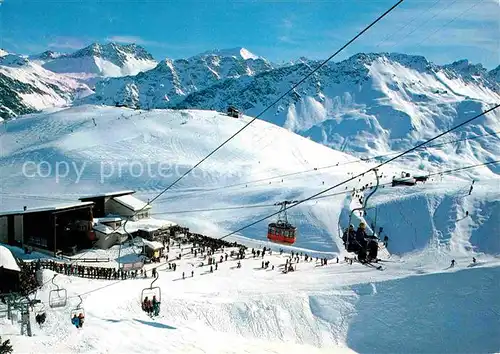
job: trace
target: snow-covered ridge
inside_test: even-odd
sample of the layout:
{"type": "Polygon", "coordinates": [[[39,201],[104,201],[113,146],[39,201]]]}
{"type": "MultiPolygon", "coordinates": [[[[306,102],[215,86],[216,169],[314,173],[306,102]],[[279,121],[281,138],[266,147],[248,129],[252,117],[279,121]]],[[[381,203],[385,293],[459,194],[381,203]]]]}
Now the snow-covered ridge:
{"type": "Polygon", "coordinates": [[[0,117],[5,118],[14,117],[21,114],[31,113],[45,108],[68,105],[75,99],[83,97],[92,93],[88,86],[68,77],[51,72],[25,58],[15,55],[9,54],[0,58],[0,89],[2,93],[0,96],[0,117]]]}
{"type": "Polygon", "coordinates": [[[142,47],[134,44],[122,45],[115,43],[102,44],[94,43],[71,54],[62,54],[50,52],[46,52],[34,57],[42,62],[43,67],[54,72],[66,74],[93,84],[97,81],[94,77],[117,77],[129,75],[135,75],[142,71],[148,70],[154,67],[157,63],[152,56],[142,47]]]}
{"type": "Polygon", "coordinates": [[[230,57],[234,57],[240,59],[246,60],[251,59],[265,59],[261,57],[254,54],[245,48],[239,47],[234,48],[222,49],[216,49],[204,52],[196,56],[209,56],[230,57]]]}
{"type": "Polygon", "coordinates": [[[96,94],[83,102],[90,103],[97,103],[111,105],[121,104],[131,107],[154,108],[166,108],[171,107],[190,94],[214,85],[227,79],[244,79],[272,69],[272,65],[267,60],[259,58],[244,59],[244,57],[230,56],[231,52],[222,51],[219,55],[209,52],[186,59],[166,59],[160,62],[154,69],[140,73],[135,76],[129,76],[121,78],[111,78],[98,82],[95,88],[96,94]]]}

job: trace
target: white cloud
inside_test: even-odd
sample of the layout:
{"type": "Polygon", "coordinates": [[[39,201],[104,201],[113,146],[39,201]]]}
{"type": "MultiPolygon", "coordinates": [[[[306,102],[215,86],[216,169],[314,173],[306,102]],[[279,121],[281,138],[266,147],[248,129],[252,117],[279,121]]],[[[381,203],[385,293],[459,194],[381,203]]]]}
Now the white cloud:
{"type": "Polygon", "coordinates": [[[282,35],[284,36],[279,36],[278,39],[280,42],[290,44],[297,44],[297,42],[289,37],[290,36],[282,35]]]}
{"type": "Polygon", "coordinates": [[[292,29],[294,27],[293,22],[291,18],[286,18],[282,20],[282,26],[286,29],[292,29]]]}
{"type": "Polygon", "coordinates": [[[106,38],[106,41],[114,42],[118,43],[127,44],[135,44],[149,46],[163,46],[163,44],[159,42],[146,40],[141,37],[137,36],[121,35],[114,35],[116,36],[111,36],[106,38]]]}
{"type": "Polygon", "coordinates": [[[52,39],[52,40],[48,45],[49,48],[62,49],[80,49],[92,42],[91,40],[87,40],[82,38],[72,37],[56,37],[52,39]]]}

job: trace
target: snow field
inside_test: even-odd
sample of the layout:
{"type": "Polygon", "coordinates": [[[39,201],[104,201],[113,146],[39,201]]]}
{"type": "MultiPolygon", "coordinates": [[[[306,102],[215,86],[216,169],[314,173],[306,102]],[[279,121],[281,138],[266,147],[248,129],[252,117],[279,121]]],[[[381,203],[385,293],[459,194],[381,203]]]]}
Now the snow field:
{"type": "MultiPolygon", "coordinates": [[[[447,319],[454,323],[465,316],[473,323],[485,322],[495,329],[498,301],[494,296],[494,281],[499,264],[495,230],[498,223],[498,176],[485,167],[452,177],[447,175],[410,188],[382,188],[370,199],[368,215],[363,217],[369,226],[374,219],[390,237],[384,272],[358,264],[343,264],[344,251],[338,232],[339,217],[344,224],[350,208],[359,204],[349,191],[375,181],[372,172],[330,192],[338,195],[305,203],[289,211],[289,219],[299,227],[299,238],[294,246],[281,248],[341,260],[340,264],[317,267],[315,263],[298,263],[297,272],[282,274],[277,268],[285,259],[274,253],[281,247],[273,245],[273,255],[265,257],[276,266],[275,271],[261,270],[261,259],[243,260],[241,269],[232,269],[236,262],[222,263],[216,272],[205,274],[196,267],[194,279],[178,280],[183,270],[189,276],[193,261],[189,255],[183,258],[176,273],[161,269],[158,284],[162,289],[163,304],[160,318],[153,322],[140,309],[139,298],[142,288],[149,286],[150,280],[130,279],[111,285],[113,281],[83,279],[58,275],[57,283],[67,288],[69,297],[83,293],[87,321],[83,330],[77,331],[69,322],[70,308],[78,304],[78,298],[72,298],[67,310],[49,310],[46,328],[34,329],[36,336],[30,339],[17,335],[18,327],[0,321],[2,330],[20,352],[84,352],[88,353],[157,351],[207,353],[277,352],[314,351],[334,352],[351,349],[361,353],[402,351],[445,352],[461,347],[489,352],[498,345],[497,339],[477,325],[457,327],[442,323],[447,319]],[[472,194],[467,196],[472,174],[477,179],[472,194]],[[476,256],[480,264],[470,270],[471,256],[476,256]],[[451,258],[457,261],[455,268],[448,269],[451,258]],[[457,332],[469,346],[454,338],[457,332]],[[418,299],[418,307],[415,293],[430,294],[418,299]],[[440,325],[433,325],[433,318],[438,316],[440,325]],[[418,338],[418,343],[407,340],[411,336],[418,338]]],[[[143,201],[153,197],[177,177],[245,124],[251,118],[235,119],[209,111],[138,111],[111,107],[81,106],[18,119],[7,124],[0,136],[1,202],[3,210],[39,206],[78,199],[82,195],[135,188],[143,201]],[[125,168],[119,176],[116,162],[131,163],[135,161],[153,166],[166,162],[173,173],[168,176],[144,174],[136,177],[125,168]],[[52,169],[48,177],[27,177],[22,168],[25,161],[46,162],[52,169]],[[63,160],[79,168],[56,180],[55,164],[63,160]],[[102,182],[101,166],[116,170],[102,182]]],[[[332,150],[258,119],[244,132],[204,163],[196,173],[187,177],[152,204],[152,217],[168,219],[202,234],[218,237],[278,210],[273,206],[245,208],[250,205],[268,205],[286,199],[301,199],[375,166],[370,163],[357,163],[253,183],[246,182],[355,160],[352,156],[332,150]],[[242,206],[238,209],[200,212],[175,212],[242,206]]],[[[243,241],[251,247],[269,246],[266,240],[267,222],[263,222],[227,239],[243,241]]],[[[381,184],[403,171],[413,172],[413,166],[390,164],[381,169],[381,184]]],[[[87,257],[118,257],[116,246],[110,251],[89,251],[87,257]]],[[[121,261],[134,259],[133,251],[125,247],[120,252],[121,261]]],[[[48,300],[49,283],[38,296],[48,300]]],[[[44,277],[50,280],[50,272],[46,271],[44,277]]]]}

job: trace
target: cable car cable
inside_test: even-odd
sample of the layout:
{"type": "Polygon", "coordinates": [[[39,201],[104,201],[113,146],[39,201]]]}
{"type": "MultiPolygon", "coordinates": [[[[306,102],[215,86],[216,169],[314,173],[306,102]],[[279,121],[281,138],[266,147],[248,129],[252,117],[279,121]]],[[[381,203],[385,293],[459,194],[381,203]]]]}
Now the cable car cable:
{"type": "MultiPolygon", "coordinates": [[[[250,125],[277,103],[320,69],[347,47],[361,36],[391,12],[405,0],[400,0],[395,4],[393,5],[350,40],[334,53],[321,63],[313,70],[296,83],[288,90],[276,99],[235,133],[233,134],[217,147],[187,171],[159,193],[159,194],[149,201],[146,206],[153,202],[176,184],[183,178],[209,158],[250,125]]],[[[139,213],[142,209],[138,211],[139,213]]]]}
{"type": "MultiPolygon", "coordinates": [[[[343,185],[362,176],[367,173],[375,169],[379,169],[380,167],[385,165],[415,150],[424,145],[437,139],[442,136],[451,132],[471,122],[496,109],[500,107],[500,104],[496,104],[494,107],[490,108],[475,116],[457,125],[414,147],[409,149],[386,161],[381,163],[374,167],[369,169],[364,172],[350,178],[324,190],[287,207],[286,209],[289,209],[321,195],[333,189],[343,185]]],[[[249,224],[219,238],[219,239],[223,239],[227,237],[235,234],[245,229],[268,219],[280,213],[276,212],[249,224]]]]}
{"type": "MultiPolygon", "coordinates": [[[[218,190],[225,189],[256,183],[263,182],[275,179],[303,174],[342,166],[355,163],[362,163],[399,154],[401,152],[396,152],[392,153],[384,154],[365,158],[363,157],[359,160],[343,162],[340,162],[336,164],[327,165],[307,170],[298,171],[280,175],[259,179],[223,186],[213,188],[200,191],[193,191],[184,193],[183,196],[194,194],[207,193],[218,190]]],[[[473,140],[485,137],[500,134],[499,130],[494,132],[488,133],[471,137],[464,138],[450,141],[436,144],[432,144],[424,147],[421,147],[417,150],[447,145],[464,141],[473,140]]],[[[158,204],[168,202],[176,197],[166,197],[155,202],[158,204]]]]}
{"type": "MultiPolygon", "coordinates": [[[[493,164],[500,163],[500,160],[490,161],[490,162],[472,165],[433,173],[427,176],[432,176],[444,174],[449,174],[457,171],[475,168],[481,167],[493,164]]],[[[112,286],[130,279],[121,279],[111,283],[107,284],[98,288],[90,290],[86,292],[72,296],[69,296],[68,299],[77,298],[81,296],[84,296],[89,294],[112,286]]],[[[322,195],[314,198],[318,199],[330,197],[334,195],[338,195],[348,193],[352,193],[352,191],[348,192],[344,191],[333,194],[329,195],[322,195]]],[[[380,186],[391,184],[389,182],[384,184],[380,184],[380,186]]],[[[273,214],[267,218],[274,216],[273,214]]],[[[276,205],[272,204],[271,207],[276,205]]],[[[46,303],[40,302],[44,304],[46,303]]]]}
{"type": "MultiPolygon", "coordinates": [[[[334,53],[322,62],[313,70],[292,86],[291,88],[281,95],[265,108],[257,115],[227,139],[179,177],[171,183],[158,194],[150,200],[139,210],[133,214],[136,215],[144,210],[148,206],[161,196],[196,168],[219,150],[254,122],[263,114],[310,77],[325,65],[332,59],[376,24],[391,12],[405,0],[400,0],[395,4],[393,5],[366,27],[334,53]]],[[[123,229],[133,241],[133,237],[126,229],[127,224],[129,219],[127,219],[124,224],[123,229]]]]}
{"type": "MultiPolygon", "coordinates": [[[[151,215],[183,214],[202,212],[226,211],[231,210],[251,209],[258,208],[268,208],[275,207],[277,204],[252,204],[248,205],[229,207],[198,209],[171,211],[151,213],[151,215]]],[[[490,162],[477,164],[453,169],[430,173],[425,176],[428,177],[437,176],[439,175],[450,174],[457,171],[480,167],[485,166],[492,164],[500,163],[500,160],[496,160],[490,162]]],[[[346,191],[338,192],[319,196],[311,199],[308,201],[312,201],[320,199],[329,198],[340,195],[353,193],[351,189],[346,191]]],[[[392,185],[392,181],[385,183],[381,183],[378,187],[383,187],[392,185]]]]}

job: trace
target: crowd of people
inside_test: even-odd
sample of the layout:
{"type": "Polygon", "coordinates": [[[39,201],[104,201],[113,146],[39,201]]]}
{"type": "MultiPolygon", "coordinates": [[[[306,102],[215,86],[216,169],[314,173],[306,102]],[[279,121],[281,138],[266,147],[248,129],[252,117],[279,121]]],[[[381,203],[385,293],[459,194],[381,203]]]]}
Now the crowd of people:
{"type": "Polygon", "coordinates": [[[28,263],[32,273],[35,274],[37,270],[44,269],[48,269],[56,272],[60,274],[76,276],[95,279],[105,279],[110,280],[127,279],[131,279],[144,276],[144,270],[126,270],[108,267],[78,265],[50,260],[40,260],[28,263]]]}
{"type": "MultiPolygon", "coordinates": [[[[44,269],[48,269],[61,274],[95,279],[118,280],[130,279],[147,277],[147,271],[143,269],[127,270],[116,268],[100,266],[90,266],[61,261],[37,259],[37,261],[25,263],[31,280],[35,283],[35,275],[37,270],[44,269]]],[[[166,248],[167,254],[163,257],[168,261],[168,252],[170,251],[170,244],[177,242],[180,248],[183,244],[192,243],[191,251],[194,255],[203,254],[205,258],[209,256],[210,264],[215,264],[215,260],[211,258],[215,251],[229,247],[235,247],[239,248],[239,255],[243,253],[246,247],[235,242],[230,242],[223,240],[212,238],[201,234],[191,233],[186,229],[182,228],[185,233],[180,237],[173,237],[172,242],[169,237],[162,240],[166,248]]],[[[177,265],[173,262],[168,262],[168,270],[176,271],[177,265]]],[[[154,278],[156,269],[152,269],[152,275],[154,278]]],[[[181,259],[183,255],[179,254],[176,258],[181,259]]],[[[232,251],[231,256],[235,256],[232,251]]],[[[227,261],[227,254],[225,258],[227,261]]]]}

